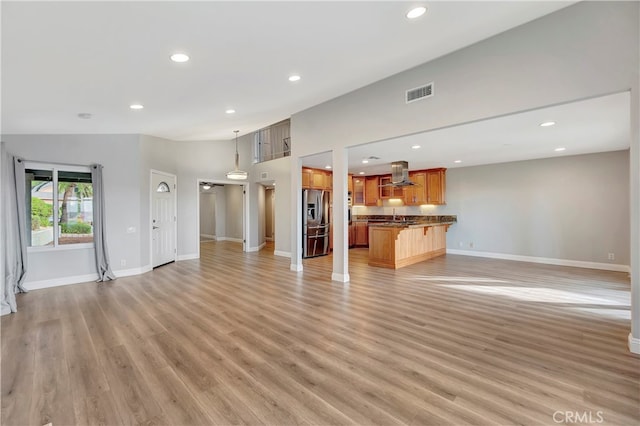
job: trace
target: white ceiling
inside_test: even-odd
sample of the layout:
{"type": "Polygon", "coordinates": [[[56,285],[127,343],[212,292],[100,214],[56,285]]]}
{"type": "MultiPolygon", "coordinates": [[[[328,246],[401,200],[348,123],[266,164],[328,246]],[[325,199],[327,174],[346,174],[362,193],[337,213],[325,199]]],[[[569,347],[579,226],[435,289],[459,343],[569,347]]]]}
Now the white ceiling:
{"type": "MultiPolygon", "coordinates": [[[[629,91],[605,96],[491,119],[358,146],[349,149],[349,172],[356,173],[363,171],[366,175],[391,173],[391,161],[408,161],[410,170],[440,167],[452,168],[569,155],[574,155],[628,149],[630,141],[630,98],[629,91]],[[539,123],[555,121],[556,125],[549,127],[540,127],[539,123]],[[379,157],[379,160],[370,160],[368,164],[362,164],[362,160],[372,156],[379,157]],[[561,152],[554,151],[560,147],[567,148],[561,152]],[[412,149],[412,145],[420,145],[420,149],[412,149]]],[[[310,167],[323,168],[332,163],[330,152],[303,158],[303,165],[310,167]]]]}
{"type": "Polygon", "coordinates": [[[2,2],[2,132],[6,134],[121,133],[147,134],[177,140],[230,140],[235,128],[245,134],[288,117],[304,109],[461,48],[570,5],[575,1],[447,2],[384,1],[332,2],[161,2],[2,2]],[[405,18],[406,11],[420,2],[429,8],[426,15],[412,22],[405,18]],[[178,50],[191,55],[191,61],[180,65],[170,61],[169,56],[178,50]],[[294,84],[286,80],[291,73],[299,73],[303,78],[294,84]],[[131,103],[141,103],[146,107],[138,112],[129,109],[131,103]],[[78,113],[91,113],[92,119],[79,119],[78,113]],[[229,107],[238,111],[233,115],[224,114],[229,107]]]}

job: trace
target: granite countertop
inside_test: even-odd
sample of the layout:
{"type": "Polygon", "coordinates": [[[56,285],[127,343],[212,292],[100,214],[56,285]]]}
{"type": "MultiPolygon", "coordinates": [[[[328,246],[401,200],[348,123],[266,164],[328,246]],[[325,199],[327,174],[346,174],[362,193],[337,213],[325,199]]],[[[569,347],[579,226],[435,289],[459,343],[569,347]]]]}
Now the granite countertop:
{"type": "Polygon", "coordinates": [[[367,222],[369,226],[384,227],[413,228],[428,226],[446,225],[450,225],[457,222],[457,216],[453,215],[449,215],[401,216],[396,216],[394,221],[394,216],[380,215],[370,215],[368,216],[362,215],[360,216],[354,216],[353,222],[367,222]]]}

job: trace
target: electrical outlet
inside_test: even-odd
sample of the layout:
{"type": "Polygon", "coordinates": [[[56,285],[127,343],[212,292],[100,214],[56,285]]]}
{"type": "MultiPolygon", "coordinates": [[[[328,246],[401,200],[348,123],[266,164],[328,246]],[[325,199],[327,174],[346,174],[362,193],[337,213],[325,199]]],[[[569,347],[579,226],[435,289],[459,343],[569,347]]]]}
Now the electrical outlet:
{"type": "Polygon", "coordinates": [[[608,260],[615,260],[615,256],[614,253],[608,253],[608,260]]]}
{"type": "Polygon", "coordinates": [[[459,247],[462,248],[464,247],[464,244],[461,240],[459,243],[459,247]]]}
{"type": "Polygon", "coordinates": [[[474,247],[474,243],[472,242],[469,243],[469,248],[473,248],[474,247]]]}
{"type": "Polygon", "coordinates": [[[126,259],[121,259],[120,264],[121,268],[122,267],[126,266],[126,259]]]}

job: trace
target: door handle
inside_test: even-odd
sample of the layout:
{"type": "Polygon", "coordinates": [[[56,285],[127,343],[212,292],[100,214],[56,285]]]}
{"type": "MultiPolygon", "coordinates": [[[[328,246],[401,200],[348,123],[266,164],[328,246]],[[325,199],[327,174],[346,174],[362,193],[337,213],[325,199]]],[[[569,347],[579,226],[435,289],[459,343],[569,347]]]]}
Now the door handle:
{"type": "Polygon", "coordinates": [[[152,229],[154,230],[160,228],[157,226],[153,226],[152,229]]]}

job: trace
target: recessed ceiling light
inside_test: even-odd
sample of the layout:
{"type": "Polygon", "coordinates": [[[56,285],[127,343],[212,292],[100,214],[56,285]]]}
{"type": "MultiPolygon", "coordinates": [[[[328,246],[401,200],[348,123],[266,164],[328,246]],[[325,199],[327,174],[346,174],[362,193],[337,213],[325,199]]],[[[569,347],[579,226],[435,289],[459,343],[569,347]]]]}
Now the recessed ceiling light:
{"type": "Polygon", "coordinates": [[[410,147],[415,150],[422,148],[421,147],[420,145],[419,145],[414,145],[410,147]]]}
{"type": "Polygon", "coordinates": [[[567,149],[564,147],[558,147],[557,149],[556,147],[554,151],[559,152],[565,151],[567,149]]]}
{"type": "Polygon", "coordinates": [[[552,126],[556,124],[556,122],[552,121],[548,121],[540,124],[540,127],[548,127],[552,126]]]}
{"type": "Polygon", "coordinates": [[[359,175],[364,175],[365,173],[366,172],[363,171],[359,172],[359,175]]]}
{"type": "Polygon", "coordinates": [[[410,19],[415,19],[423,15],[426,11],[426,7],[421,6],[411,9],[406,15],[406,17],[410,19]]]}
{"type": "Polygon", "coordinates": [[[462,160],[456,160],[453,162],[457,164],[462,163],[462,160]]]}
{"type": "Polygon", "coordinates": [[[235,109],[230,109],[232,108],[228,109],[224,112],[227,114],[234,114],[236,112],[235,109]]]}
{"type": "Polygon", "coordinates": [[[292,75],[288,77],[288,80],[292,82],[295,82],[300,80],[302,78],[298,75],[292,75]]]}
{"type": "Polygon", "coordinates": [[[327,165],[326,164],[325,169],[330,169],[333,167],[331,165],[327,165]]]}
{"type": "Polygon", "coordinates": [[[144,108],[145,107],[141,104],[131,104],[130,107],[130,109],[139,110],[144,108]]]}
{"type": "Polygon", "coordinates": [[[183,53],[174,53],[176,54],[171,55],[170,59],[175,62],[180,63],[186,62],[190,60],[189,56],[183,53]]]}
{"type": "Polygon", "coordinates": [[[369,161],[370,160],[364,159],[362,161],[363,164],[367,164],[369,161]]]}
{"type": "Polygon", "coordinates": [[[86,113],[86,112],[84,113],[78,113],[77,116],[82,119],[90,119],[92,118],[92,114],[90,113],[86,113]]]}

